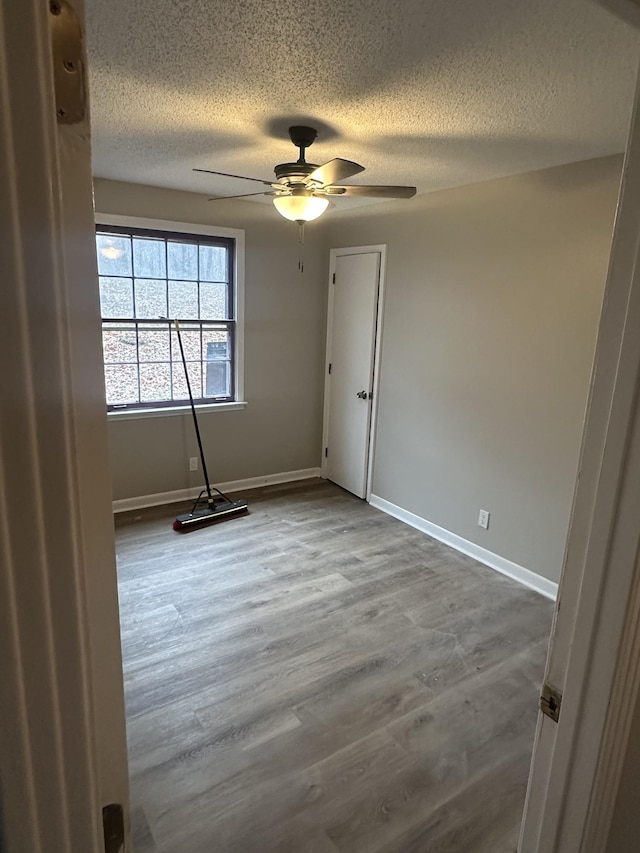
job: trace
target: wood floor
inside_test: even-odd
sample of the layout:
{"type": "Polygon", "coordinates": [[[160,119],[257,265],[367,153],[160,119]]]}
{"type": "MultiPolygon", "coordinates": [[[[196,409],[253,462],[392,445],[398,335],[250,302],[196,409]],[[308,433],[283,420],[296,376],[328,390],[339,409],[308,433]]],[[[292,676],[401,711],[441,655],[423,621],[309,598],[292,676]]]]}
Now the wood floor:
{"type": "Polygon", "coordinates": [[[552,614],[551,602],[383,514],[326,481],[309,482],[248,492],[251,514],[181,536],[170,529],[176,506],[118,517],[117,539],[135,853],[508,853],[515,851],[527,777],[539,690],[552,614]]]}

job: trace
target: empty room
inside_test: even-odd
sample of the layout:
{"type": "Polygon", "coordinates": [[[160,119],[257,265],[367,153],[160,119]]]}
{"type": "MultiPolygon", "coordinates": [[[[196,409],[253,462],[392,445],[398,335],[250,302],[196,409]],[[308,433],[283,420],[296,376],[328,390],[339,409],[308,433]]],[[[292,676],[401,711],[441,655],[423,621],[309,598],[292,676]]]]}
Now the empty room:
{"type": "Polygon", "coordinates": [[[327,6],[292,23],[292,9],[277,4],[225,5],[212,15],[205,5],[121,8],[93,1],[88,11],[97,241],[116,532],[134,846],[137,851],[514,851],[518,841],[551,622],[564,553],[638,59],[636,32],[595,4],[467,4],[448,13],[444,4],[342,8],[347,23],[327,6]],[[188,514],[206,480],[223,491],[195,509],[195,529],[173,530],[173,521],[188,514]],[[174,318],[178,319],[204,457],[190,410],[174,318]],[[311,186],[322,211],[304,207],[311,186]]]}
{"type": "MultiPolygon", "coordinates": [[[[90,0],[63,3],[50,3],[55,111],[61,136],[50,173],[65,185],[56,202],[42,200],[65,236],[56,258],[76,281],[72,291],[56,290],[45,325],[36,306],[23,328],[55,327],[60,353],[42,337],[29,355],[35,389],[61,388],[60,447],[79,448],[55,476],[68,495],[69,561],[84,559],[92,571],[72,573],[87,620],[66,638],[64,656],[78,649],[78,691],[61,700],[82,709],[87,728],[68,726],[58,752],[87,757],[88,797],[103,810],[94,827],[107,853],[541,853],[587,850],[631,853],[624,803],[612,795],[609,846],[549,845],[552,762],[582,600],[600,593],[579,570],[592,491],[601,478],[590,452],[599,375],[608,376],[603,328],[626,315],[607,289],[631,259],[622,202],[639,173],[634,111],[640,40],[632,18],[595,0],[331,2],[90,0]],[[86,84],[74,87],[86,48],[86,84]]],[[[54,443],[34,426],[24,439],[54,443]]],[[[62,531],[66,502],[54,511],[62,531]]]]}

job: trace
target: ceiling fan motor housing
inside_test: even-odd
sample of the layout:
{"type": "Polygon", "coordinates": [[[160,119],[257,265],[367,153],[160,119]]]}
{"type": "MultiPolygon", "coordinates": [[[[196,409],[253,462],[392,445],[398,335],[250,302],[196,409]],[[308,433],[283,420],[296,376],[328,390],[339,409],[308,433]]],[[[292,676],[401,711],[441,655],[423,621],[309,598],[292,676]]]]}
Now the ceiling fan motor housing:
{"type": "Polygon", "coordinates": [[[297,163],[286,163],[277,165],[274,170],[276,177],[279,182],[291,182],[302,181],[317,168],[316,164],[296,162],[297,163]]]}

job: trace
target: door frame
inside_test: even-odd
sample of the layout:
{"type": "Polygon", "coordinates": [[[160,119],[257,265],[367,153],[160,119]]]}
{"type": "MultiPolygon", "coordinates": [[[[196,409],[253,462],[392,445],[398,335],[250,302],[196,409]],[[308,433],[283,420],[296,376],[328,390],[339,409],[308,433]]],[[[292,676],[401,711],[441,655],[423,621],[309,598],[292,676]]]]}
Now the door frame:
{"type": "Polygon", "coordinates": [[[328,446],[330,402],[330,383],[329,365],[331,357],[333,338],[334,277],[337,258],[341,256],[376,253],[380,253],[376,328],[375,332],[372,386],[373,393],[369,429],[365,499],[369,503],[372,492],[375,446],[378,414],[381,349],[384,317],[387,244],[377,244],[365,246],[336,248],[330,250],[330,259],[328,283],[326,342],[324,373],[325,377],[324,390],[323,423],[320,476],[327,480],[327,460],[324,449],[328,446]]]}
{"type": "Polygon", "coordinates": [[[3,272],[0,350],[10,367],[0,383],[6,405],[0,420],[0,717],[0,794],[2,798],[2,848],[9,853],[80,850],[92,853],[105,851],[101,808],[110,803],[122,804],[128,850],[128,775],[114,539],[93,216],[89,114],[87,95],[83,0],[50,4],[41,0],[0,3],[0,218],[6,238],[0,247],[3,272]],[[60,34],[54,65],[51,28],[60,34]],[[55,92],[54,66],[64,82],[55,92]]]}
{"type": "Polygon", "coordinates": [[[640,81],[639,77],[624,164],[606,287],[604,296],[571,520],[544,682],[562,690],[562,706],[558,724],[539,713],[519,848],[520,853],[602,853],[605,849],[619,785],[640,678],[640,519],[636,513],[640,500],[640,342],[636,333],[640,325],[640,81]]]}

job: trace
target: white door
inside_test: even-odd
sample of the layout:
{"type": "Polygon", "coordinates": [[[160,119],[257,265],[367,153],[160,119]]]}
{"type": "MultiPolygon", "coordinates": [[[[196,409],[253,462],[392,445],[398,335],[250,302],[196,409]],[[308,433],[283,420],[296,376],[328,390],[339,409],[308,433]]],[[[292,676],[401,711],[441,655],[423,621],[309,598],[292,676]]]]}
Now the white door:
{"type": "Polygon", "coordinates": [[[336,255],[329,302],[327,387],[326,404],[328,408],[325,441],[326,477],[361,498],[365,498],[368,471],[372,402],[381,254],[377,251],[336,255]]]}
{"type": "Polygon", "coordinates": [[[112,511],[93,217],[90,140],[82,0],[0,2],[0,270],[0,359],[5,367],[0,378],[0,751],[0,790],[2,794],[2,850],[8,853],[104,853],[103,806],[121,804],[125,825],[128,820],[128,781],[112,511]]]}

